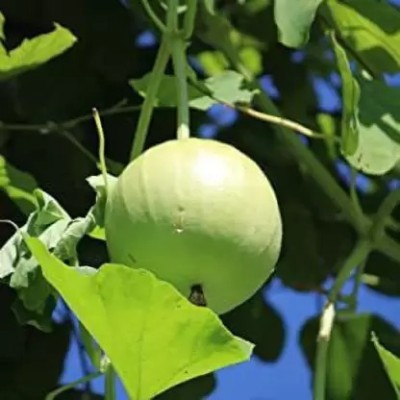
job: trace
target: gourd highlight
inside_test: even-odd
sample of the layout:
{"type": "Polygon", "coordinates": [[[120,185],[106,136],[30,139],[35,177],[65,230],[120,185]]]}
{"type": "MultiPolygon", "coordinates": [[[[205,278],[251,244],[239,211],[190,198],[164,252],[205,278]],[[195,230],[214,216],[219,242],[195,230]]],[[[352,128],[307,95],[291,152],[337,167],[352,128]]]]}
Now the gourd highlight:
{"type": "Polygon", "coordinates": [[[234,308],[248,299],[258,290],[272,273],[280,253],[282,236],[281,218],[275,194],[267,178],[253,161],[232,146],[212,140],[192,138],[168,141],[149,149],[128,165],[111,189],[106,204],[105,226],[108,249],[112,261],[135,267],[145,268],[151,271],[159,278],[171,283],[188,299],[194,288],[201,288],[207,305],[217,313],[222,314],[234,308]]]}

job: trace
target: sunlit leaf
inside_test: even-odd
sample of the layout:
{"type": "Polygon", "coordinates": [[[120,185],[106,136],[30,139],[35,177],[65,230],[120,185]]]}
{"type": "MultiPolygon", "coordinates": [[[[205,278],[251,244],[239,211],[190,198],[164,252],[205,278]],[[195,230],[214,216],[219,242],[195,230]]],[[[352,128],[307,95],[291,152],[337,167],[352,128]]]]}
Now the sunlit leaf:
{"type": "Polygon", "coordinates": [[[223,367],[246,360],[250,357],[252,345],[230,334],[211,310],[193,305],[181,295],[169,284],[158,280],[148,271],[112,264],[103,265],[98,273],[90,274],[79,272],[79,268],[70,268],[48,252],[46,248],[37,238],[26,238],[27,244],[42,267],[44,276],[59,293],[106,353],[122,380],[130,396],[138,400],[147,400],[164,391],[180,383],[223,367]],[[163,321],[161,331],[159,321],[163,321]]]}
{"type": "Polygon", "coordinates": [[[341,131],[342,138],[341,147],[344,154],[351,155],[356,151],[358,143],[358,131],[359,129],[357,117],[358,106],[360,98],[360,89],[357,81],[353,76],[345,50],[340,46],[333,34],[332,33],[331,38],[333,45],[336,58],[342,81],[342,91],[343,105],[341,131]]]}
{"type": "Polygon", "coordinates": [[[400,110],[398,105],[398,101],[400,94],[400,89],[386,86],[383,82],[360,79],[361,96],[359,106],[358,118],[359,122],[359,136],[358,145],[354,154],[347,156],[347,160],[356,168],[366,173],[370,174],[379,175],[384,174],[392,169],[400,159],[400,110]]]}
{"type": "MultiPolygon", "coordinates": [[[[27,71],[38,67],[53,58],[63,53],[73,45],[77,41],[76,37],[67,29],[58,24],[55,24],[55,29],[49,33],[40,35],[32,39],[22,41],[21,45],[7,53],[0,42],[0,81],[7,79],[27,71]]],[[[3,28],[4,18],[2,15],[2,20],[0,26],[0,37],[4,37],[3,28]]]]}
{"type": "Polygon", "coordinates": [[[323,0],[305,0],[301,1],[295,0],[275,0],[274,5],[274,9],[275,21],[278,27],[279,37],[280,42],[286,46],[295,48],[305,45],[309,38],[309,29],[315,17],[318,8],[322,1],[323,0]]]}
{"type": "Polygon", "coordinates": [[[341,1],[333,0],[327,0],[327,8],[323,10],[323,14],[337,31],[339,36],[344,40],[346,44],[368,67],[373,73],[378,75],[387,72],[397,73],[400,69],[400,13],[391,6],[388,2],[372,0],[345,0],[341,1]]]}

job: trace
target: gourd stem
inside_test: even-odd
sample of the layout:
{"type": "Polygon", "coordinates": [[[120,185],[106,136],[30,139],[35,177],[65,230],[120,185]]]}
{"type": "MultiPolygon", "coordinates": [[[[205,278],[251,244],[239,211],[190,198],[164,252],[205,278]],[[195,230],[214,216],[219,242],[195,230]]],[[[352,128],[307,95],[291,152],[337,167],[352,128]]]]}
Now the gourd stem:
{"type": "Polygon", "coordinates": [[[111,364],[107,367],[107,369],[105,373],[105,400],[116,400],[116,384],[115,386],[116,380],[116,375],[114,369],[111,364]]]}
{"type": "MultiPolygon", "coordinates": [[[[190,118],[188,100],[188,89],[186,67],[186,53],[185,32],[179,30],[178,21],[177,8],[179,4],[177,0],[169,0],[168,6],[167,23],[174,70],[176,78],[178,111],[177,114],[177,139],[185,139],[190,137],[190,118]]],[[[184,23],[188,34],[193,27],[196,8],[191,1],[188,1],[188,8],[185,17],[184,23]]]]}
{"type": "Polygon", "coordinates": [[[185,139],[190,137],[190,120],[187,77],[186,72],[186,52],[185,50],[186,44],[181,36],[175,35],[172,39],[172,58],[177,82],[178,110],[177,133],[177,139],[185,139]]]}
{"type": "Polygon", "coordinates": [[[164,35],[161,42],[155,62],[149,81],[149,85],[146,93],[146,97],[143,103],[140,115],[130,156],[130,160],[137,158],[142,153],[153,111],[160,83],[162,79],[167,64],[170,57],[170,48],[167,36],[164,35]]]}

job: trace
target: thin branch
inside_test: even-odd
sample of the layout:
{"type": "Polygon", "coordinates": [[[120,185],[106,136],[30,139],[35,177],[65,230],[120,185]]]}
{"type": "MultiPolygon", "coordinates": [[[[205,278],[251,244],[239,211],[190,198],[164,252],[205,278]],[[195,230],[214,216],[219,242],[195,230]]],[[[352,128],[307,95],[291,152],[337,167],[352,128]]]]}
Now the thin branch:
{"type": "Polygon", "coordinates": [[[278,116],[261,112],[247,107],[237,105],[233,105],[223,102],[224,105],[228,106],[259,120],[282,126],[289,129],[296,131],[306,136],[311,138],[322,139],[326,139],[326,135],[316,132],[309,128],[304,126],[297,122],[278,116]]]}
{"type": "MultiPolygon", "coordinates": [[[[241,112],[259,120],[277,125],[300,133],[308,137],[319,139],[325,139],[327,138],[325,134],[313,131],[313,130],[297,122],[283,117],[282,116],[258,111],[246,106],[242,106],[238,104],[233,104],[225,101],[215,96],[214,93],[190,78],[189,79],[189,84],[204,94],[208,96],[217,102],[237,111],[241,112]]],[[[335,140],[340,141],[337,137],[335,140]]]]}
{"type": "MultiPolygon", "coordinates": [[[[84,122],[92,120],[93,116],[92,114],[86,114],[75,118],[59,122],[54,122],[50,121],[43,124],[19,124],[7,123],[0,121],[0,130],[17,131],[33,131],[45,133],[62,129],[71,129],[75,127],[84,122]]],[[[137,106],[117,107],[114,106],[112,107],[98,112],[101,117],[109,116],[127,113],[140,110],[142,106],[138,104],[137,106]]]]}
{"type": "Polygon", "coordinates": [[[88,150],[75,138],[73,134],[66,129],[60,127],[58,131],[58,133],[64,137],[79,150],[83,154],[91,161],[95,164],[97,165],[97,160],[95,156],[88,150]]]}
{"type": "Polygon", "coordinates": [[[383,201],[380,206],[376,215],[373,220],[373,225],[371,231],[372,238],[379,238],[384,232],[385,227],[388,221],[388,219],[394,210],[400,202],[400,188],[389,193],[383,201]]]}
{"type": "Polygon", "coordinates": [[[142,0],[142,3],[145,10],[149,17],[152,21],[157,27],[161,32],[165,32],[167,28],[165,24],[161,21],[152,8],[148,1],[149,0],[142,0]]]}
{"type": "MultiPolygon", "coordinates": [[[[44,124],[8,124],[0,121],[0,130],[19,131],[33,131],[43,133],[49,133],[54,132],[64,137],[92,162],[96,165],[98,165],[96,157],[79,142],[70,131],[71,130],[82,123],[92,120],[94,116],[91,114],[87,114],[68,120],[57,123],[50,121],[44,124]]],[[[120,104],[112,107],[98,112],[99,115],[103,117],[127,113],[140,110],[142,106],[133,106],[121,107],[120,104]]],[[[109,165],[110,170],[112,170],[111,166],[109,165]]]]}
{"type": "Polygon", "coordinates": [[[102,373],[98,371],[96,371],[81,378],[71,383],[61,387],[53,391],[46,396],[45,400],[53,400],[61,394],[66,391],[73,389],[77,386],[83,383],[86,383],[102,375],[102,373]]]}

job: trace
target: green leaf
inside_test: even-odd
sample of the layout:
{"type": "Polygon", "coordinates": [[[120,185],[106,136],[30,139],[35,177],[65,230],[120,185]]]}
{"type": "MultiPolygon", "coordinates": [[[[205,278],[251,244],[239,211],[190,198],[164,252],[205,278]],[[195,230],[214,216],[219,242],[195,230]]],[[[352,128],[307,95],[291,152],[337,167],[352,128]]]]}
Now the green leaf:
{"type": "MultiPolygon", "coordinates": [[[[351,315],[344,316],[339,314],[332,331],[329,344],[326,389],[326,398],[333,400],[353,399],[374,400],[378,398],[387,399],[396,399],[394,391],[370,339],[372,330],[376,332],[384,343],[399,355],[398,334],[397,329],[379,316],[369,314],[351,315]]],[[[300,337],[301,345],[310,366],[314,369],[315,363],[316,337],[319,327],[319,318],[312,318],[303,326],[300,337]]]]}
{"type": "MultiPolygon", "coordinates": [[[[42,273],[35,258],[31,254],[22,239],[22,234],[27,233],[30,235],[38,237],[45,243],[48,248],[54,249],[67,228],[70,221],[70,217],[61,207],[56,200],[41,190],[35,190],[36,199],[38,206],[37,210],[30,215],[26,224],[10,238],[0,251],[0,280],[10,275],[9,286],[16,290],[19,298],[26,309],[31,315],[35,314],[40,315],[45,318],[51,319],[51,310],[46,305],[51,292],[51,288],[47,282],[43,278],[42,273]]],[[[42,321],[38,321],[38,324],[44,325],[42,321]]]]}
{"type": "Polygon", "coordinates": [[[357,149],[359,130],[357,115],[358,108],[360,97],[360,89],[357,81],[353,76],[345,50],[340,46],[335,37],[332,33],[331,38],[333,45],[336,58],[342,81],[342,89],[343,107],[341,129],[342,140],[341,145],[342,152],[346,155],[353,155],[357,149]]]}
{"type": "Polygon", "coordinates": [[[42,267],[44,276],[63,298],[108,356],[126,388],[129,395],[136,400],[147,400],[175,385],[225,366],[247,360],[251,353],[252,345],[231,335],[211,310],[193,305],[183,297],[169,284],[158,280],[148,271],[110,264],[103,265],[98,272],[93,274],[83,274],[77,269],[68,267],[47,251],[45,246],[36,238],[26,238],[27,244],[42,267]],[[160,331],[160,319],[164,323],[160,331]]]}
{"type": "MultiPolygon", "coordinates": [[[[29,70],[34,69],[45,63],[51,59],[61,54],[71,47],[77,40],[75,36],[67,29],[58,24],[55,24],[55,29],[49,33],[40,35],[32,39],[24,40],[20,46],[7,53],[0,42],[0,81],[5,80],[25,72],[29,70]]],[[[3,15],[0,26],[0,37],[4,38],[3,27],[4,19],[3,15]]]]}
{"type": "Polygon", "coordinates": [[[55,247],[62,233],[67,227],[70,218],[54,198],[38,189],[34,191],[37,208],[29,217],[26,224],[22,227],[10,238],[0,250],[0,279],[4,279],[18,270],[18,273],[23,282],[22,286],[25,287],[25,281],[22,277],[25,273],[22,271],[30,271],[34,270],[37,263],[31,256],[22,239],[21,233],[27,233],[32,236],[39,237],[50,249],[55,247]]]}
{"type": "Polygon", "coordinates": [[[392,6],[386,2],[373,0],[345,0],[341,1],[333,0],[327,0],[327,8],[323,9],[323,15],[337,31],[338,35],[346,44],[346,45],[374,74],[379,75],[385,72],[397,73],[400,68],[400,13],[392,6]]]}
{"type": "MultiPolygon", "coordinates": [[[[243,77],[235,71],[225,71],[209,78],[202,82],[192,80],[189,89],[189,106],[196,109],[205,111],[213,105],[218,103],[217,99],[221,101],[233,104],[237,102],[244,103],[249,103],[257,91],[249,89],[245,84],[243,77]]],[[[164,76],[161,82],[159,91],[157,97],[156,105],[160,107],[177,107],[177,89],[176,78],[173,76],[164,76]]],[[[131,80],[130,84],[141,96],[145,97],[150,77],[149,73],[139,80],[131,80]]]]}
{"type": "Polygon", "coordinates": [[[323,0],[305,0],[301,1],[295,0],[275,0],[274,5],[274,11],[275,21],[278,27],[278,31],[279,41],[286,46],[294,48],[300,47],[306,44],[309,38],[309,29],[315,17],[318,8],[322,1],[323,0]]]}
{"type": "Polygon", "coordinates": [[[33,211],[36,205],[36,200],[32,191],[38,187],[36,180],[29,174],[19,170],[6,161],[4,157],[0,156],[0,189],[6,193],[11,200],[13,200],[24,214],[28,214],[33,211]]]}
{"type": "Polygon", "coordinates": [[[9,286],[17,291],[20,303],[15,305],[14,310],[20,322],[35,326],[45,331],[49,331],[51,324],[51,316],[54,305],[50,306],[52,291],[51,287],[43,277],[37,261],[32,255],[23,240],[22,235],[27,234],[38,238],[52,251],[60,257],[73,263],[77,263],[76,248],[81,238],[96,226],[94,211],[96,205],[91,209],[85,218],[77,218],[73,220],[69,216],[56,200],[46,193],[38,189],[34,191],[37,208],[29,217],[26,224],[15,233],[0,250],[0,279],[7,278],[9,286]]]}
{"type": "Polygon", "coordinates": [[[398,105],[398,101],[400,94],[400,88],[389,87],[382,82],[374,81],[370,81],[360,78],[361,97],[360,99],[358,116],[359,124],[359,136],[358,145],[354,154],[346,157],[349,163],[357,169],[369,174],[378,175],[382,175],[393,169],[400,159],[400,109],[398,105]]]}
{"type": "Polygon", "coordinates": [[[386,371],[392,383],[397,395],[397,398],[400,399],[400,359],[386,349],[379,343],[378,339],[374,333],[372,340],[381,360],[386,371]]]}

